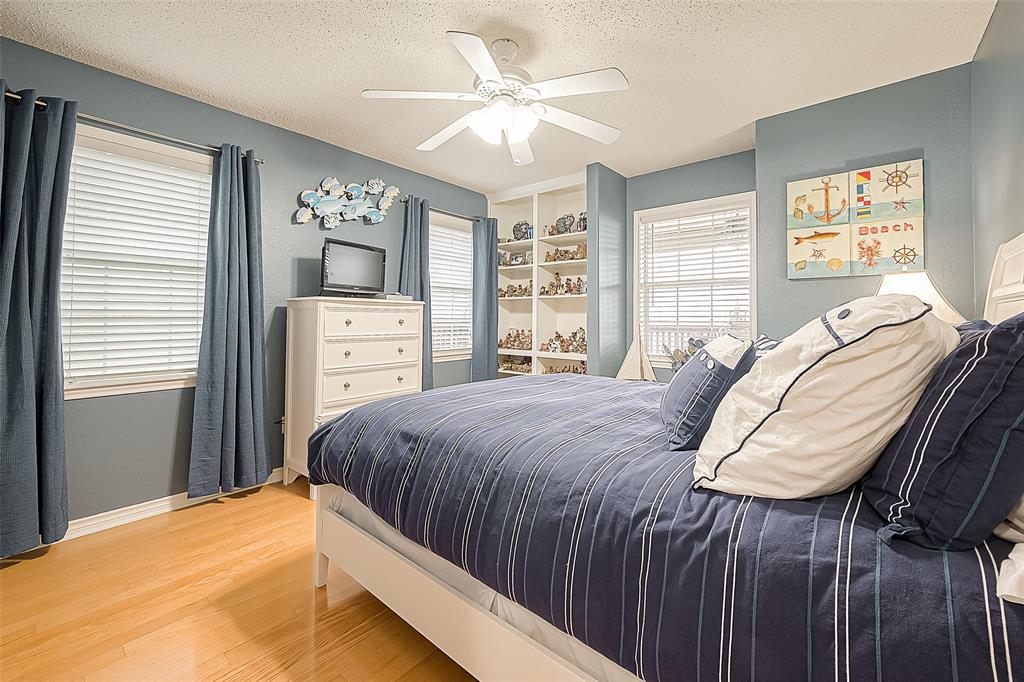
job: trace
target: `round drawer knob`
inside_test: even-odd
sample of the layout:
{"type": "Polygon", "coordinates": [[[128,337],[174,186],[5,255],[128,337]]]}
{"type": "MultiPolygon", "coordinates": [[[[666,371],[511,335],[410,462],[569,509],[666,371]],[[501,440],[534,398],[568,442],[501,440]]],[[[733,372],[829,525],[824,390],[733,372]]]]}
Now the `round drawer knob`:
{"type": "Polygon", "coordinates": [[[345,390],[349,390],[351,386],[352,385],[348,382],[345,382],[343,386],[345,390]]]}
{"type": "Polygon", "coordinates": [[[404,349],[403,347],[399,347],[397,350],[397,351],[400,355],[404,353],[404,349]]]}
{"type": "Polygon", "coordinates": [[[345,321],[345,325],[347,326],[351,326],[352,322],[352,320],[350,319],[346,319],[345,321]]]}
{"type": "Polygon", "coordinates": [[[399,375],[397,378],[399,383],[403,382],[404,379],[403,376],[399,375]]]}
{"type": "Polygon", "coordinates": [[[346,350],[344,353],[344,357],[348,359],[351,355],[351,351],[350,350],[346,350]]]}
{"type": "Polygon", "coordinates": [[[400,318],[398,322],[400,326],[403,326],[405,324],[405,320],[400,318]]]}

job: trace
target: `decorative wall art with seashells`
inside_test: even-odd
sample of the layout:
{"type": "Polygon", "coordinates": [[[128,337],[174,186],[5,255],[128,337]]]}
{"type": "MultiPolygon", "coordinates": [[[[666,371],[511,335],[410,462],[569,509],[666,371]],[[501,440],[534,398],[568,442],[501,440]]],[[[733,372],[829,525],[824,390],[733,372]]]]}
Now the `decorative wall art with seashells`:
{"type": "Polygon", "coordinates": [[[794,181],[787,183],[787,275],[789,279],[827,278],[883,274],[924,268],[924,168],[922,158],[794,181]]]}
{"type": "Polygon", "coordinates": [[[332,229],[340,225],[342,221],[356,220],[361,217],[366,225],[380,224],[400,193],[398,186],[388,185],[380,178],[374,178],[362,183],[340,183],[336,177],[330,176],[323,179],[316,188],[303,190],[298,197],[304,206],[295,213],[295,221],[301,225],[320,217],[324,229],[332,229]]]}

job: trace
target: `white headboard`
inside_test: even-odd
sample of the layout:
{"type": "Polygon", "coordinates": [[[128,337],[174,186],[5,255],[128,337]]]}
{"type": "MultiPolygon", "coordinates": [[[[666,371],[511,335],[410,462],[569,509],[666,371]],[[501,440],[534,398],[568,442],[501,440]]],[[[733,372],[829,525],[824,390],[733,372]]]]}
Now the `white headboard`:
{"type": "Polygon", "coordinates": [[[993,267],[985,305],[984,318],[992,323],[997,323],[1010,317],[1024,312],[1024,232],[1013,239],[1001,245],[998,249],[993,267]]]}

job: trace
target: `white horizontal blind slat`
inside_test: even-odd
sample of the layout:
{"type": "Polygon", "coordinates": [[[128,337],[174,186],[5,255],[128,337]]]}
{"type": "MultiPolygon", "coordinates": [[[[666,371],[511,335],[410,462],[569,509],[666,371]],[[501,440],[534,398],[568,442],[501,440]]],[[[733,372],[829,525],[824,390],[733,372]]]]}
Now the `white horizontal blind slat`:
{"type": "Polygon", "coordinates": [[[435,351],[454,350],[470,350],[472,343],[472,268],[473,263],[472,236],[470,232],[431,224],[429,238],[429,259],[431,294],[431,324],[432,346],[435,351]]]}
{"type": "Polygon", "coordinates": [[[666,349],[685,348],[690,337],[707,341],[725,333],[748,339],[751,335],[751,232],[750,205],[744,200],[738,200],[735,206],[727,205],[703,212],[691,213],[681,206],[679,216],[641,222],[638,237],[638,309],[642,338],[648,355],[666,355],[666,349]]]}
{"type": "Polygon", "coordinates": [[[105,137],[117,136],[117,144],[100,144],[88,135],[80,135],[73,154],[64,237],[61,278],[62,332],[65,384],[73,388],[76,384],[149,382],[194,375],[197,366],[204,304],[206,257],[211,188],[211,172],[202,172],[202,155],[189,167],[182,168],[181,150],[168,148],[166,156],[133,138],[109,133],[105,137]]]}

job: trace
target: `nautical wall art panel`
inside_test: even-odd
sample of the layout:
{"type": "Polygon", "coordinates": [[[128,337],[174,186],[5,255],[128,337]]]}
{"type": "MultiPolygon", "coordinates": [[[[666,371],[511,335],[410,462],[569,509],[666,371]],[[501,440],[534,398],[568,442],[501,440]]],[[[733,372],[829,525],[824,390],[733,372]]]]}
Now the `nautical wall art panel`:
{"type": "Polygon", "coordinates": [[[787,223],[787,229],[801,229],[844,224],[849,223],[849,197],[848,172],[828,176],[816,177],[787,183],[787,204],[790,208],[787,223]]]}
{"type": "Polygon", "coordinates": [[[841,277],[850,275],[850,264],[851,226],[847,224],[817,229],[801,229],[787,230],[788,244],[788,275],[790,279],[841,277]]]}
{"type": "Polygon", "coordinates": [[[924,241],[923,236],[923,217],[918,216],[901,219],[857,224],[852,225],[851,275],[876,275],[907,270],[923,270],[924,241]]]}
{"type": "Polygon", "coordinates": [[[801,279],[871,275],[924,268],[924,183],[923,160],[917,159],[794,181],[787,184],[787,271],[789,279],[801,279]]]}

